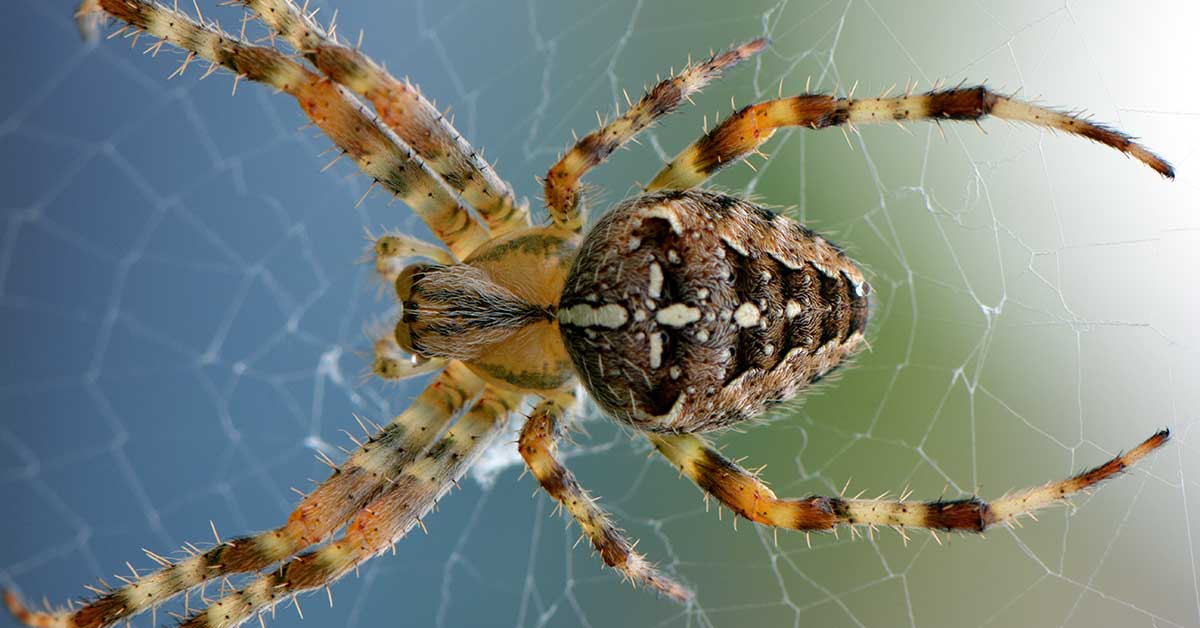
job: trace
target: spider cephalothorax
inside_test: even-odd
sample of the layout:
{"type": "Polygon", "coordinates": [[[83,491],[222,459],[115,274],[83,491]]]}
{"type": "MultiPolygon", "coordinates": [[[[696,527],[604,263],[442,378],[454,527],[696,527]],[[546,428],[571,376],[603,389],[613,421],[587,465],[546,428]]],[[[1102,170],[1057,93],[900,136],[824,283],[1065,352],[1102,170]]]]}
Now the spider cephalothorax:
{"type": "Polygon", "coordinates": [[[557,442],[580,381],[603,411],[645,435],[657,451],[720,503],[753,523],[805,531],[831,530],[840,525],[978,532],[1069,497],[1123,471],[1167,441],[1165,429],[1117,458],[1065,480],[1011,493],[990,503],[973,496],[928,502],[830,497],[779,498],[753,474],[723,456],[698,434],[759,416],[774,402],[790,398],[845,360],[863,342],[869,287],[860,270],[833,244],[788,218],[734,196],[695,189],[717,170],[757,150],[779,127],[812,128],[910,120],[975,120],[989,115],[1072,133],[1115,148],[1171,178],[1172,166],[1117,130],[993,92],[979,85],[863,100],[808,93],[754,104],[732,114],[670,162],[640,195],[603,214],[587,234],[578,204],[580,177],[729,67],[764,50],[768,42],[758,39],[691,66],[657,84],[623,114],[581,139],[548,172],[543,185],[551,224],[532,226],[528,209],[479,154],[420,93],[320,26],[290,0],[237,0],[270,31],[270,45],[257,44],[153,0],[85,0],[78,13],[85,27],[104,15],[122,23],[116,34],[147,35],[187,51],[180,74],[197,58],[293,96],[312,122],[364,173],[419,214],[445,248],[394,233],[375,239],[376,269],[395,286],[402,312],[393,331],[375,340],[374,373],[391,380],[435,372],[432,382],[391,422],[368,432],[363,442],[331,475],[303,499],[283,526],[258,534],[221,541],[203,551],[190,544],[176,561],[147,551],[160,568],[114,589],[91,588],[96,596],[75,609],[33,613],[10,591],[5,598],[18,620],[33,626],[98,628],[115,624],[213,580],[236,574],[257,573],[243,589],[228,591],[182,620],[188,628],[231,627],[263,614],[299,593],[328,586],[406,535],[497,437],[526,399],[536,403],[522,428],[518,449],[539,484],[573,516],[605,563],[636,584],[684,601],[692,592],[648,562],[557,458],[557,442]],[[295,56],[273,47],[277,41],[291,48],[295,56]]]}
{"type": "Polygon", "coordinates": [[[457,359],[467,364],[480,376],[497,385],[518,390],[558,391],[574,379],[569,360],[559,337],[555,315],[561,289],[579,240],[579,235],[553,227],[522,230],[484,244],[461,264],[415,264],[404,269],[394,282],[402,311],[394,332],[398,347],[419,359],[457,359]]]}

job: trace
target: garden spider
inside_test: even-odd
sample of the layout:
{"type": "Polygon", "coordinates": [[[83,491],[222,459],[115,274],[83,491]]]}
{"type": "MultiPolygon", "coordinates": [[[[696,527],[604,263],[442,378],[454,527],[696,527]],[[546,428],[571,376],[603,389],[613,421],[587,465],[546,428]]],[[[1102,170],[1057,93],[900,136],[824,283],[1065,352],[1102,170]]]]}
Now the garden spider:
{"type": "Polygon", "coordinates": [[[778,528],[817,531],[857,525],[978,532],[1069,497],[1123,471],[1168,441],[1165,429],[1117,458],[1068,479],[1016,492],[989,503],[975,497],[927,502],[833,497],[779,498],[755,476],[716,451],[701,434],[753,419],[777,402],[792,398],[850,357],[863,342],[870,288],[859,269],[836,245],[789,219],[731,195],[695,189],[719,169],[753,152],[780,127],[823,127],[903,120],[975,120],[989,115],[1072,133],[1114,147],[1171,179],[1172,167],[1119,131],[995,93],[980,85],[866,100],[807,94],[750,105],[723,121],[666,166],[641,193],[603,215],[586,234],[578,196],[580,177],[726,69],[764,50],[766,41],[756,40],[688,67],[654,87],[625,113],[582,139],[550,169],[543,183],[551,224],[534,226],[509,187],[418,91],[340,41],[289,0],[236,0],[295,52],[294,56],[221,31],[215,23],[148,0],[85,0],[78,13],[86,28],[105,15],[123,23],[114,35],[149,35],[188,53],[179,74],[196,58],[294,96],[310,119],[375,182],[410,205],[446,247],[385,234],[374,242],[377,270],[394,285],[403,310],[393,333],[375,342],[374,373],[391,381],[436,372],[433,381],[402,414],[373,434],[275,530],[221,542],[174,562],[148,551],[161,568],[66,611],[28,611],[12,591],[5,598],[17,619],[32,626],[109,627],[209,581],[251,572],[257,578],[182,619],[185,627],[237,626],[303,591],[326,587],[405,536],[491,443],[527,398],[539,399],[521,430],[518,450],[540,485],[575,518],[605,563],[634,583],[684,601],[691,592],[643,558],[556,456],[556,445],[580,383],[603,411],[647,437],[655,449],[722,505],[750,521],[778,528]],[[412,257],[429,261],[404,267],[412,257]]]}

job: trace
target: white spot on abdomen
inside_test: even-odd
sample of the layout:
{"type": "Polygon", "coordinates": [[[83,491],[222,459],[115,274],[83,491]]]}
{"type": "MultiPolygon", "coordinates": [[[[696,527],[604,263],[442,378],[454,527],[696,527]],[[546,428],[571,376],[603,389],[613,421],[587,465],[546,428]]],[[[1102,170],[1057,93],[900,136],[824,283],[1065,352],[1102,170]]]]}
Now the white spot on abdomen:
{"type": "Polygon", "coordinates": [[[701,313],[699,308],[692,307],[682,303],[677,303],[664,308],[656,313],[656,321],[661,324],[674,327],[682,327],[687,325],[700,319],[701,313]]]}
{"type": "Polygon", "coordinates": [[[560,323],[582,327],[597,327],[616,328],[626,323],[628,319],[628,313],[625,308],[617,304],[607,304],[597,308],[588,304],[577,304],[571,307],[558,311],[558,318],[560,323]]]}
{"type": "MultiPolygon", "coordinates": [[[[749,254],[745,246],[744,246],[734,238],[726,237],[722,237],[723,242],[732,248],[738,253],[743,256],[748,256],[749,254]]],[[[719,249],[716,249],[722,253],[724,252],[719,249]]]]}
{"type": "Polygon", "coordinates": [[[651,263],[649,267],[649,286],[648,288],[650,297],[656,299],[660,298],[664,279],[662,269],[658,263],[651,263]]]}
{"type": "Polygon", "coordinates": [[[761,319],[761,312],[755,304],[747,302],[740,305],[734,313],[734,319],[740,327],[751,327],[757,325],[761,319]]]}
{"type": "Polygon", "coordinates": [[[663,341],[663,334],[659,333],[653,333],[650,337],[650,351],[649,355],[650,367],[656,369],[660,367],[662,363],[663,341]]]}
{"type": "Polygon", "coordinates": [[[683,231],[681,222],[675,210],[669,206],[659,205],[645,209],[641,212],[641,216],[649,218],[656,218],[665,219],[670,225],[673,232],[677,235],[682,235],[683,231]]]}
{"type": "Polygon", "coordinates": [[[871,288],[869,283],[864,280],[855,282],[852,277],[851,282],[854,288],[855,296],[864,297],[870,294],[871,288]]]}

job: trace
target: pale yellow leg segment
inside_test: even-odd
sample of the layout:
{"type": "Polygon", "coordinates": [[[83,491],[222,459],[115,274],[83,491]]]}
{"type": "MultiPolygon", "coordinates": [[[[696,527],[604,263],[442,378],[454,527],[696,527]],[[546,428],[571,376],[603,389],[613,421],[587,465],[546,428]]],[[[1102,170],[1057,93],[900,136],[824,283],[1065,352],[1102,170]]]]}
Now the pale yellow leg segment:
{"type": "Polygon", "coordinates": [[[475,221],[436,174],[403,142],[352,96],[330,80],[312,72],[273,48],[252,45],[209,24],[198,23],[184,13],[147,0],[85,0],[79,11],[81,24],[89,22],[95,14],[105,14],[127,24],[117,32],[142,33],[161,39],[150,48],[154,50],[166,43],[179,47],[189,53],[186,63],[197,57],[210,62],[213,68],[226,67],[238,77],[268,84],[295,97],[307,115],[333,142],[356,162],[361,170],[411,207],[460,259],[488,238],[485,229],[475,221]]]}
{"type": "Polygon", "coordinates": [[[990,503],[973,496],[963,499],[924,502],[878,499],[846,499],[838,497],[813,496],[800,499],[781,499],[754,475],[723,456],[701,438],[694,435],[647,434],[647,436],[662,455],[689,477],[701,488],[735,513],[749,520],[769,526],[799,530],[830,530],[839,525],[889,526],[901,530],[905,528],[923,528],[946,531],[981,532],[996,524],[1011,523],[1018,517],[1059,502],[1119,474],[1168,441],[1169,433],[1165,430],[1154,435],[1130,451],[1103,464],[1067,479],[1012,493],[990,503]]]}
{"type": "Polygon", "coordinates": [[[440,370],[447,364],[447,360],[438,358],[428,359],[408,354],[401,349],[396,341],[394,333],[389,333],[376,340],[374,344],[374,359],[372,369],[374,375],[388,381],[400,381],[440,370]]]}
{"type": "Polygon", "coordinates": [[[403,413],[363,442],[360,448],[324,482],[302,500],[283,527],[253,536],[227,540],[207,550],[173,563],[155,554],[149,554],[163,568],[139,578],[126,586],[100,595],[73,612],[64,611],[40,613],[27,611],[13,592],[6,592],[6,600],[17,619],[26,625],[69,628],[98,628],[124,621],[204,582],[233,574],[259,571],[327,538],[346,523],[368,503],[396,482],[401,470],[425,451],[452,417],[483,390],[483,383],[460,363],[453,362],[414,401],[403,413]]]}
{"type": "Polygon", "coordinates": [[[619,117],[583,138],[549,170],[543,183],[546,206],[554,223],[576,231],[581,229],[584,219],[578,208],[579,181],[586,172],[603,162],[611,153],[660,119],[676,110],[683,102],[714,79],[723,71],[764,50],[768,42],[764,39],[757,39],[697,64],[688,66],[678,74],[659,83],[619,117]]]}
{"type": "Polygon", "coordinates": [[[687,588],[660,572],[639,553],[612,520],[609,514],[598,505],[597,500],[578,484],[572,473],[557,458],[557,443],[563,428],[561,421],[567,409],[565,404],[574,403],[574,398],[561,401],[547,399],[538,405],[523,427],[519,442],[519,450],[527,465],[544,490],[562,506],[578,523],[605,564],[617,571],[635,586],[647,586],[678,601],[686,601],[693,595],[687,588]]]}
{"type": "Polygon", "coordinates": [[[362,509],[348,526],[343,536],[320,549],[301,555],[273,570],[264,573],[244,589],[228,594],[182,622],[180,628],[229,628],[237,626],[281,602],[305,591],[328,586],[367,560],[385,551],[409,532],[434,506],[503,430],[507,417],[520,401],[520,396],[488,388],[472,408],[426,453],[399,473],[391,486],[362,509]]]}
{"type": "Polygon", "coordinates": [[[238,0],[261,18],[263,22],[308,59],[323,73],[373,103],[382,120],[455,190],[476,209],[495,235],[530,224],[527,208],[517,204],[511,188],[437,109],[408,80],[400,81],[361,52],[338,41],[337,37],[301,11],[291,0],[238,0]]]}
{"type": "Polygon", "coordinates": [[[390,283],[395,281],[409,260],[416,258],[424,258],[439,264],[448,265],[455,263],[453,257],[442,249],[419,239],[399,233],[389,233],[376,238],[372,237],[372,250],[375,257],[375,269],[382,279],[390,283]]]}
{"type": "Polygon", "coordinates": [[[832,126],[924,120],[976,120],[990,116],[1056,130],[1083,137],[1107,145],[1144,163],[1165,177],[1174,178],[1172,166],[1122,132],[1077,116],[1045,108],[998,94],[982,86],[932,91],[922,94],[888,98],[842,99],[826,95],[802,95],[754,104],[735,113],[682,152],[653,179],[647,190],[686,189],[697,186],[722,168],[754,152],[779,128],[788,127],[824,128],[832,126]]]}

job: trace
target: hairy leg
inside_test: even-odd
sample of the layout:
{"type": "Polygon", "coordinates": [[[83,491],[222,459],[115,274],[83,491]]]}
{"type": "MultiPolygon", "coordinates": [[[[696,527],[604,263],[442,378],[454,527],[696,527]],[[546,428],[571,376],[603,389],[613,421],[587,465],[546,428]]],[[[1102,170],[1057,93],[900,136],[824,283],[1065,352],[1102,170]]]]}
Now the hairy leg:
{"type": "Polygon", "coordinates": [[[425,516],[503,430],[507,417],[521,400],[519,395],[487,388],[477,402],[428,452],[401,470],[388,489],[362,508],[341,537],[321,548],[298,556],[278,568],[264,573],[243,589],[230,593],[183,621],[179,628],[227,628],[236,626],[301,592],[328,586],[369,559],[387,550],[409,532],[425,516]]]}
{"type": "Polygon", "coordinates": [[[225,67],[238,77],[267,84],[295,97],[307,116],[342,150],[354,160],[362,171],[412,208],[459,259],[487,239],[487,233],[457,201],[445,184],[408,145],[403,142],[352,96],[335,83],[311,71],[277,50],[248,43],[209,24],[197,22],[182,12],[149,0],[85,0],[78,13],[82,24],[97,15],[107,15],[126,24],[117,33],[128,32],[132,37],[143,33],[160,39],[149,48],[154,52],[167,42],[188,52],[184,67],[196,56],[211,63],[211,69],[225,67]]]}
{"type": "Polygon", "coordinates": [[[1087,138],[1114,148],[1141,161],[1165,177],[1173,179],[1174,171],[1170,164],[1134,141],[1130,136],[1107,126],[1089,121],[1078,116],[1042,107],[998,94],[983,86],[975,86],[931,91],[923,94],[888,98],[844,99],[826,95],[802,95],[763,102],[746,107],[732,115],[678,155],[652,180],[647,189],[687,189],[697,186],[721,169],[753,152],[779,128],[788,127],[825,128],[834,126],[914,120],[976,120],[990,116],[1052,129],[1087,138]]]}
{"type": "Polygon", "coordinates": [[[1120,473],[1167,442],[1170,433],[1163,429],[1133,449],[1103,464],[1067,479],[1011,493],[990,503],[973,496],[964,499],[915,502],[892,500],[845,499],[838,497],[814,496],[798,499],[781,499],[753,474],[723,456],[700,437],[693,435],[646,434],[659,452],[704,490],[738,515],[754,522],[774,527],[808,531],[831,530],[840,525],[890,526],[899,529],[912,528],[979,533],[996,524],[1011,523],[1018,517],[1055,503],[1061,502],[1120,473]]]}
{"type": "Polygon", "coordinates": [[[289,0],[236,0],[248,8],[328,77],[373,103],[381,119],[405,142],[452,188],[474,207],[495,235],[529,224],[528,208],[517,205],[511,188],[437,109],[410,82],[399,80],[356,48],[345,45],[289,0]]]}
{"type": "Polygon", "coordinates": [[[688,66],[678,74],[658,83],[622,115],[581,139],[549,170],[543,183],[545,202],[552,219],[556,224],[578,231],[582,226],[584,218],[578,208],[579,181],[587,171],[603,162],[611,153],[663,117],[673,112],[692,94],[697,92],[718,76],[721,72],[764,50],[768,43],[766,39],[757,39],[697,64],[688,66]]]}
{"type": "Polygon", "coordinates": [[[396,482],[401,470],[425,451],[452,417],[483,390],[483,383],[460,363],[452,362],[414,401],[405,411],[371,437],[323,483],[304,498],[282,527],[255,535],[225,541],[203,552],[196,551],[189,557],[173,563],[155,554],[149,555],[163,567],[121,588],[104,593],[75,610],[44,613],[27,611],[13,592],[6,592],[6,600],[16,619],[30,626],[73,628],[100,628],[125,620],[206,582],[233,574],[259,571],[327,538],[382,492],[396,482]]]}
{"type": "Polygon", "coordinates": [[[557,444],[563,429],[562,420],[569,407],[574,404],[574,397],[559,400],[547,399],[539,404],[525,423],[519,441],[519,450],[526,464],[545,491],[576,520],[606,565],[617,571],[635,586],[647,586],[678,601],[687,601],[693,594],[682,585],[659,571],[640,554],[633,550],[633,545],[613,522],[610,515],[597,504],[597,500],[581,487],[572,474],[557,458],[557,444]]]}

